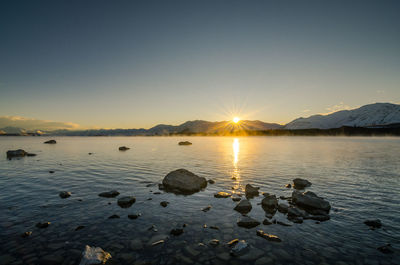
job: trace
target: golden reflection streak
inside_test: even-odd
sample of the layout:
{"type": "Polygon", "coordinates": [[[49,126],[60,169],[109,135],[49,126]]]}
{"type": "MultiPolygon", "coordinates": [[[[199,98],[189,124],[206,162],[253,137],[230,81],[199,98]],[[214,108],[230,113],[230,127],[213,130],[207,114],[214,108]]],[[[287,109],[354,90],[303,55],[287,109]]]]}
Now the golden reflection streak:
{"type": "Polygon", "coordinates": [[[240,174],[238,165],[239,157],[240,145],[239,140],[238,138],[234,138],[232,146],[233,150],[233,166],[232,179],[234,180],[233,193],[237,193],[237,192],[240,188],[240,174]]]}
{"type": "Polygon", "coordinates": [[[239,155],[239,151],[240,147],[239,140],[238,138],[234,138],[233,145],[233,153],[234,157],[233,164],[236,169],[237,167],[238,159],[239,155]]]}

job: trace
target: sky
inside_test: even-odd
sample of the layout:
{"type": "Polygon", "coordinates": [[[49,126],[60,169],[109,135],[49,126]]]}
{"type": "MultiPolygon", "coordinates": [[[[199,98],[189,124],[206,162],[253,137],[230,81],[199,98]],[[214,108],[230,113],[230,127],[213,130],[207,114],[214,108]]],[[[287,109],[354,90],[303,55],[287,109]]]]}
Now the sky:
{"type": "Polygon", "coordinates": [[[213,121],[227,120],[236,116],[246,119],[284,124],[296,118],[343,109],[349,109],[376,102],[400,103],[400,1],[295,1],[151,1],[7,1],[0,1],[0,116],[4,119],[17,120],[66,122],[72,128],[148,128],[160,123],[175,124],[198,119],[213,121]]]}

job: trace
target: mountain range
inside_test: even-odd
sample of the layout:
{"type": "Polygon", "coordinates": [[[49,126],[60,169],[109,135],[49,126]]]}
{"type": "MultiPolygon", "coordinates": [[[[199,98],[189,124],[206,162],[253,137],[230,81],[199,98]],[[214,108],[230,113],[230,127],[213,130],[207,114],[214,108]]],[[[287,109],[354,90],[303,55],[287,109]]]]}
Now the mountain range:
{"type": "Polygon", "coordinates": [[[191,134],[220,135],[228,135],[243,131],[250,132],[259,131],[282,130],[331,129],[344,127],[378,128],[399,127],[400,123],[400,105],[388,103],[376,103],[363,106],[359,108],[351,110],[344,110],[325,115],[315,115],[305,118],[299,118],[292,121],[285,125],[281,125],[276,123],[267,123],[260,121],[243,120],[236,124],[231,121],[212,122],[202,120],[188,121],[178,126],[161,124],[148,129],[107,129],[85,130],[64,130],[42,131],[37,130],[29,132],[23,128],[11,127],[0,128],[0,134],[29,135],[40,135],[44,134],[49,135],[84,136],[111,136],[156,135],[191,134]]]}

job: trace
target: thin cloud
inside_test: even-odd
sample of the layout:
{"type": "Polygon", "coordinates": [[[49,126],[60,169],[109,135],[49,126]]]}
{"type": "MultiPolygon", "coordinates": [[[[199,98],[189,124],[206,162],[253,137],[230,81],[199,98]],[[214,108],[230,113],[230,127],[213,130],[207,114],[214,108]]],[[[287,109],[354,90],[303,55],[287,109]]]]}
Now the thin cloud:
{"type": "Polygon", "coordinates": [[[328,107],[325,109],[329,112],[325,113],[322,113],[322,115],[325,115],[333,113],[338,111],[345,110],[350,110],[358,107],[352,107],[343,103],[344,102],[340,102],[339,104],[334,105],[330,107],[328,107]]]}
{"type": "Polygon", "coordinates": [[[17,116],[0,116],[0,128],[10,127],[14,127],[32,131],[40,130],[44,131],[48,131],[64,129],[73,130],[80,128],[80,125],[75,123],[69,122],[58,122],[54,121],[42,120],[17,116]]]}

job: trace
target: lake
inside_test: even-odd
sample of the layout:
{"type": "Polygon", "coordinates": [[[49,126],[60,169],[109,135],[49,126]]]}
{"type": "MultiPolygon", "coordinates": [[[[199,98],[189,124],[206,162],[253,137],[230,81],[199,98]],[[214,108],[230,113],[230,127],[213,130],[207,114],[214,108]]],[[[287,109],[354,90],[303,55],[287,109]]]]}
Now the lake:
{"type": "Polygon", "coordinates": [[[399,252],[386,255],[376,249],[389,243],[396,249],[400,248],[400,138],[370,137],[106,137],[56,137],[57,145],[42,144],[48,137],[0,137],[0,191],[0,264],[79,264],[80,254],[86,245],[101,247],[113,256],[107,264],[363,264],[400,264],[399,252]],[[277,212],[273,218],[292,225],[284,226],[279,224],[263,225],[265,213],[260,204],[263,195],[251,199],[252,209],[248,215],[262,222],[258,227],[248,229],[237,226],[237,219],[242,215],[233,209],[237,203],[228,198],[214,198],[214,193],[222,191],[244,194],[244,185],[249,184],[260,187],[260,191],[283,196],[291,196],[293,190],[284,187],[295,178],[305,178],[313,184],[308,189],[331,203],[330,220],[322,222],[307,220],[300,224],[290,222],[283,213],[277,212]],[[186,196],[160,191],[158,185],[166,174],[182,167],[198,175],[216,181],[201,192],[186,196]],[[249,253],[239,257],[231,257],[226,243],[235,238],[246,241],[250,246],[249,253]],[[117,203],[118,198],[102,198],[98,193],[118,189],[120,196],[134,196],[136,201],[130,208],[120,208],[117,203]],[[6,151],[21,148],[38,156],[6,160],[6,151]],[[270,242],[256,235],[259,229],[279,237],[283,242],[270,242]],[[383,227],[372,230],[363,222],[369,219],[380,219],[383,227]],[[184,226],[184,233],[178,236],[170,235],[171,229],[184,226]],[[70,191],[73,195],[66,199],[59,198],[59,191],[70,191]],[[36,228],[36,222],[52,222],[47,228],[36,228]],[[189,140],[193,145],[179,147],[178,142],[189,140]],[[213,247],[208,243],[213,239],[219,239],[220,245],[213,247]],[[32,235],[23,239],[20,234],[32,230],[32,235]],[[165,239],[163,244],[152,246],[151,242],[165,239]],[[136,219],[129,219],[128,214],[142,214],[136,219]],[[118,151],[119,146],[131,147],[126,151],[118,151]],[[213,207],[207,212],[200,210],[209,205],[213,207]],[[169,202],[167,207],[160,206],[161,201],[169,202]],[[113,214],[120,217],[109,219],[113,214]],[[78,226],[85,227],[75,231],[78,226]]]}

